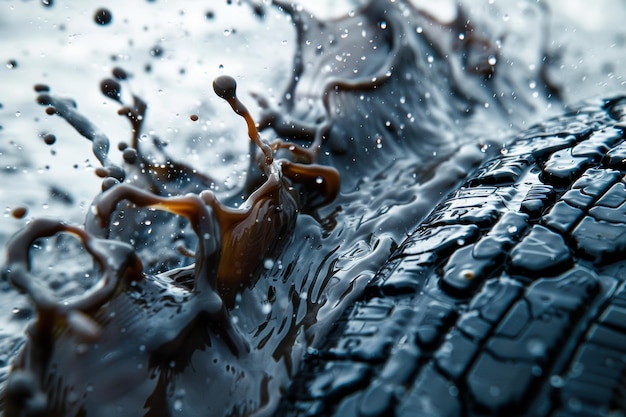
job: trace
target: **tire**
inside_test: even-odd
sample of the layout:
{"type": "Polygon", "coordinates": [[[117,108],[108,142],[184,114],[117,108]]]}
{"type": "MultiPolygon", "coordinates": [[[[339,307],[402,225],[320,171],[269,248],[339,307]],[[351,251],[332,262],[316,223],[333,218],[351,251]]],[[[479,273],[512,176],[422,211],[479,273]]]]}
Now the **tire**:
{"type": "Polygon", "coordinates": [[[589,416],[625,416],[626,404],[626,141],[626,97],[585,104],[566,114],[533,127],[513,140],[502,153],[484,162],[460,188],[444,199],[401,245],[368,285],[365,292],[342,316],[319,347],[309,350],[278,410],[276,416],[589,416]]]}

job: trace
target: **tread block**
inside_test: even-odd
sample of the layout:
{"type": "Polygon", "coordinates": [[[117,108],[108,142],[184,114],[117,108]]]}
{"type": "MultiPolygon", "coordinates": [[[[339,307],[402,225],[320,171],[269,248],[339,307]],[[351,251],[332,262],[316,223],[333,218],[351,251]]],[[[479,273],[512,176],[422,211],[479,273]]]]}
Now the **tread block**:
{"type": "Polygon", "coordinates": [[[426,219],[425,223],[429,225],[446,224],[465,224],[476,225],[481,228],[490,226],[495,223],[504,207],[503,199],[498,192],[498,188],[494,187],[473,187],[469,188],[463,188],[452,197],[441,205],[426,219]]]}
{"type": "Polygon", "coordinates": [[[572,189],[580,189],[585,194],[591,196],[595,199],[604,193],[620,178],[621,174],[617,171],[610,169],[599,169],[593,168],[588,170],[572,185],[572,189]]]}
{"type": "Polygon", "coordinates": [[[607,153],[610,148],[609,146],[601,142],[594,142],[590,140],[587,140],[580,143],[573,147],[571,153],[573,157],[584,157],[589,159],[594,162],[598,161],[607,153]]]}
{"type": "Polygon", "coordinates": [[[532,319],[530,308],[528,304],[525,300],[522,300],[517,302],[503,319],[495,331],[495,336],[510,338],[515,338],[519,336],[528,325],[532,319]]]}
{"type": "Polygon", "coordinates": [[[480,317],[488,322],[494,323],[499,321],[504,314],[518,297],[521,295],[522,289],[520,285],[511,281],[504,281],[493,279],[487,282],[479,294],[470,302],[469,309],[476,310],[480,313],[480,317]]]}
{"type": "Polygon", "coordinates": [[[434,357],[438,368],[446,375],[454,380],[458,380],[464,375],[479,349],[478,345],[454,328],[447,336],[441,347],[435,352],[434,357]]]}
{"type": "Polygon", "coordinates": [[[308,399],[325,399],[327,400],[340,397],[354,391],[367,384],[369,378],[371,373],[371,367],[364,364],[353,362],[328,362],[306,386],[306,391],[308,395],[308,399]]]}
{"type": "Polygon", "coordinates": [[[523,158],[516,156],[515,157],[501,158],[496,158],[488,162],[484,163],[482,167],[472,180],[467,183],[471,187],[479,185],[491,185],[495,184],[502,185],[514,183],[529,165],[529,161],[523,158]]]}
{"type": "Polygon", "coordinates": [[[574,316],[585,309],[588,302],[597,296],[600,290],[600,284],[595,274],[579,266],[578,268],[570,270],[556,278],[539,280],[533,283],[527,292],[525,298],[529,303],[533,317],[538,318],[548,315],[562,315],[564,312],[574,316]]]}
{"type": "Polygon", "coordinates": [[[516,241],[525,233],[529,226],[528,222],[529,216],[523,213],[517,213],[511,211],[504,214],[495,226],[481,239],[474,245],[473,256],[478,259],[491,258],[499,257],[505,254],[516,241]]]}
{"type": "Polygon", "coordinates": [[[410,333],[414,332],[415,340],[420,347],[425,350],[430,350],[435,347],[437,343],[442,337],[444,331],[448,329],[456,318],[457,314],[450,306],[434,301],[420,307],[420,313],[411,324],[411,328],[410,333]]]}
{"type": "Polygon", "coordinates": [[[603,207],[593,207],[589,212],[590,216],[591,216],[597,220],[617,224],[622,224],[626,218],[626,204],[624,204],[619,207],[615,208],[603,207]]]}
{"type": "Polygon", "coordinates": [[[542,160],[551,154],[559,150],[572,147],[576,143],[577,139],[574,135],[568,134],[560,129],[551,131],[538,131],[533,134],[532,129],[522,138],[515,141],[508,149],[507,156],[524,156],[529,155],[538,160],[542,160]]]}
{"type": "Polygon", "coordinates": [[[492,324],[482,319],[479,315],[477,311],[469,311],[471,312],[464,313],[459,320],[456,325],[458,329],[478,343],[484,341],[492,330],[492,324]]]}
{"type": "MultiPolygon", "coordinates": [[[[616,387],[612,386],[606,386],[609,384],[604,384],[602,380],[598,378],[596,381],[573,381],[569,383],[567,388],[563,393],[564,399],[569,403],[575,402],[575,400],[582,401],[588,406],[592,404],[599,406],[597,409],[598,415],[603,415],[599,413],[601,408],[606,404],[612,404],[612,399],[616,393],[616,387]]],[[[608,412],[608,406],[605,411],[608,412]]]]}
{"type": "Polygon", "coordinates": [[[443,277],[439,282],[443,290],[452,296],[459,297],[468,297],[494,273],[502,263],[508,251],[528,227],[528,215],[512,212],[507,212],[486,235],[476,243],[464,247],[456,251],[449,259],[443,269],[443,277]]]}
{"type": "Polygon", "coordinates": [[[370,362],[379,362],[385,359],[389,350],[408,324],[413,314],[412,310],[407,307],[390,308],[389,306],[381,305],[378,299],[372,299],[368,303],[359,305],[355,308],[346,324],[344,334],[325,353],[336,359],[365,361],[370,362]]]}
{"type": "Polygon", "coordinates": [[[579,349],[572,363],[571,368],[566,377],[560,393],[561,403],[566,405],[568,411],[572,411],[572,404],[577,408],[581,408],[583,404],[587,410],[588,415],[594,412],[598,415],[610,415],[609,410],[626,410],[626,360],[620,350],[616,351],[605,347],[592,344],[586,344],[579,349]]]}
{"type": "Polygon", "coordinates": [[[396,296],[406,294],[415,294],[422,286],[427,276],[429,268],[424,266],[417,266],[407,265],[409,262],[404,258],[397,269],[380,284],[380,290],[383,296],[396,296]]]}
{"type": "Polygon", "coordinates": [[[612,168],[620,170],[626,170],[626,142],[624,142],[619,145],[608,152],[604,158],[604,164],[612,168]]]}
{"type": "Polygon", "coordinates": [[[590,259],[597,265],[606,264],[624,259],[624,254],[626,251],[626,224],[614,224],[588,216],[587,215],[573,231],[572,235],[576,242],[578,251],[583,257],[590,259]]]}
{"type": "Polygon", "coordinates": [[[422,356],[420,349],[415,345],[411,343],[404,343],[394,350],[392,355],[381,371],[380,376],[380,380],[386,383],[390,383],[396,385],[403,385],[407,383],[417,370],[419,362],[422,356]]]}
{"type": "Polygon", "coordinates": [[[542,366],[549,364],[561,345],[566,340],[570,330],[576,323],[579,315],[591,298],[598,294],[599,284],[592,274],[583,270],[572,270],[556,279],[545,279],[535,282],[529,289],[524,299],[518,301],[500,323],[493,336],[487,343],[487,350],[499,359],[536,364],[542,366]]]}
{"type": "Polygon", "coordinates": [[[510,265],[509,272],[513,274],[523,274],[531,278],[536,278],[542,275],[555,275],[563,271],[572,264],[572,259],[570,250],[561,236],[545,227],[536,224],[531,230],[511,252],[510,265]]]}
{"type": "Polygon", "coordinates": [[[563,200],[558,204],[564,202],[573,207],[584,210],[590,207],[594,200],[594,197],[586,194],[580,189],[571,189],[564,194],[561,198],[563,200]]]}
{"type": "Polygon", "coordinates": [[[390,415],[397,401],[396,394],[394,387],[380,382],[375,382],[364,392],[361,398],[358,411],[358,417],[382,417],[390,415]]]}
{"type": "Polygon", "coordinates": [[[572,206],[565,201],[558,201],[552,208],[542,219],[544,224],[555,231],[566,235],[570,233],[578,222],[584,217],[584,211],[578,208],[572,206]]]}
{"type": "Polygon", "coordinates": [[[615,305],[611,305],[605,310],[599,320],[600,323],[605,325],[610,326],[618,330],[626,332],[626,308],[619,306],[615,305]]]}
{"type": "Polygon", "coordinates": [[[443,276],[439,281],[440,285],[444,291],[455,297],[468,297],[487,279],[494,268],[504,256],[504,253],[500,256],[492,258],[482,258],[478,259],[473,256],[474,249],[474,245],[470,245],[456,251],[450,258],[443,270],[443,276]]]}
{"type": "Polygon", "coordinates": [[[494,412],[506,409],[516,409],[523,401],[539,375],[534,375],[531,367],[521,363],[509,361],[499,361],[488,353],[482,352],[470,370],[466,380],[468,389],[476,403],[482,408],[494,412]]]}
{"type": "MultiPolygon", "coordinates": [[[[514,324],[524,328],[517,337],[507,337],[501,336],[497,330],[494,337],[490,339],[487,345],[487,350],[495,356],[499,358],[510,360],[527,362],[531,364],[547,365],[552,360],[557,349],[566,339],[566,330],[570,324],[565,317],[553,316],[543,320],[530,320],[524,324],[521,317],[511,317],[511,320],[521,320],[514,324]]],[[[503,326],[504,333],[512,331],[503,326]]],[[[511,321],[504,321],[504,326],[511,321]]]]}
{"type": "Polygon", "coordinates": [[[582,346],[577,353],[572,366],[572,374],[577,378],[593,379],[597,376],[606,374],[609,369],[617,369],[620,373],[626,366],[626,361],[620,353],[594,344],[587,344],[582,346]],[[586,372],[582,373],[574,371],[583,366],[586,372]]]}
{"type": "MultiPolygon", "coordinates": [[[[419,230],[400,246],[394,255],[394,257],[434,253],[440,257],[445,256],[453,252],[454,250],[468,242],[473,241],[478,235],[479,229],[474,225],[454,225],[429,228],[419,230]]],[[[428,260],[426,256],[421,262],[428,260]]]]}
{"type": "Polygon", "coordinates": [[[570,183],[581,175],[583,171],[593,163],[593,160],[587,157],[581,156],[579,157],[573,156],[570,149],[563,149],[554,153],[553,153],[545,164],[542,172],[544,180],[554,185],[562,185],[570,183]]]}
{"type": "Polygon", "coordinates": [[[594,343],[620,352],[626,344],[626,333],[612,329],[612,328],[600,325],[594,325],[588,333],[588,340],[594,343]]]}
{"type": "Polygon", "coordinates": [[[616,126],[612,127],[608,127],[604,129],[593,132],[589,139],[589,142],[605,144],[607,147],[612,148],[622,141],[624,137],[624,133],[622,129],[621,129],[616,126]]]}
{"type": "Polygon", "coordinates": [[[533,184],[521,204],[520,211],[527,214],[532,218],[538,218],[543,212],[554,200],[555,196],[555,192],[553,186],[542,184],[533,184]]]}
{"type": "Polygon", "coordinates": [[[449,417],[456,417],[463,415],[462,410],[463,410],[459,395],[459,389],[452,383],[436,371],[432,365],[428,365],[422,372],[413,386],[407,394],[397,409],[396,415],[403,416],[426,416],[449,417]]]}
{"type": "Polygon", "coordinates": [[[626,201],[626,183],[622,182],[618,182],[611,187],[597,202],[597,206],[602,207],[617,208],[623,205],[626,201]]]}

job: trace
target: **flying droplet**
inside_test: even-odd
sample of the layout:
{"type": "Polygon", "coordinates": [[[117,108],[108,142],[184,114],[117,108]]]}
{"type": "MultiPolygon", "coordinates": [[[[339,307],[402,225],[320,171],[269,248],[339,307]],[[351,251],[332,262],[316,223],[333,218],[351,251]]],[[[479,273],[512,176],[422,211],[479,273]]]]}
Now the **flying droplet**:
{"type": "Polygon", "coordinates": [[[112,20],[112,14],[109,9],[104,8],[100,8],[95,12],[94,16],[94,20],[97,24],[102,26],[110,24],[112,20]]]}

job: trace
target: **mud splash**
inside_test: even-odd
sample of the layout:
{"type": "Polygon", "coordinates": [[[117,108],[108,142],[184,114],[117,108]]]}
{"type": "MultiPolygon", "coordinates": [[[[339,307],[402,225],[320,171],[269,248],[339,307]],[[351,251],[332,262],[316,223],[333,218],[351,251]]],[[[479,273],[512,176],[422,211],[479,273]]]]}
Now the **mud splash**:
{"type": "MultiPolygon", "coordinates": [[[[258,127],[236,94],[233,78],[216,78],[213,89],[245,120],[252,149],[246,184],[227,195],[217,196],[208,166],[199,169],[171,157],[156,135],[147,134],[157,155],[151,155],[140,139],[149,121],[146,102],[134,94],[129,102],[122,99],[126,72],[119,67],[100,85],[103,93],[131,123],[131,140],[120,144],[124,160],[115,163],[109,155],[111,139],[77,109],[79,103],[52,94],[46,86],[37,85],[38,101],[50,115],[60,116],[90,142],[98,162],[103,191],[92,204],[83,228],[54,220],[34,220],[9,242],[5,278],[28,295],[36,311],[3,392],[5,415],[186,415],[270,415],[305,349],[313,347],[347,302],[357,295],[394,248],[447,192],[461,181],[483,157],[488,142],[476,143],[473,127],[495,114],[501,119],[514,110],[519,120],[527,120],[554,99],[556,90],[545,77],[545,61],[540,59],[531,67],[509,69],[499,44],[502,36],[473,23],[461,9],[453,22],[443,22],[403,1],[372,1],[360,10],[337,20],[323,21],[292,4],[276,2],[272,6],[291,17],[298,37],[292,79],[277,104],[256,94],[262,112],[258,127]],[[83,263],[61,280],[89,279],[70,298],[55,290],[54,276],[61,272],[50,265],[72,254],[83,263]],[[539,88],[527,89],[527,76],[539,81],[539,88]],[[84,267],[91,258],[95,267],[84,267]]],[[[543,58],[544,39],[533,46],[543,58]]]]}

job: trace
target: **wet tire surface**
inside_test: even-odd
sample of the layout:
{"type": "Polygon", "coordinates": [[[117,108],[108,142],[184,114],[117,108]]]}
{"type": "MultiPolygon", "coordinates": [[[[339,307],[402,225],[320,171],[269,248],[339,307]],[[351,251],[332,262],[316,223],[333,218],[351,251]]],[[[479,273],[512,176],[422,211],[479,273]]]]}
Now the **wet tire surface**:
{"type": "Polygon", "coordinates": [[[626,408],[626,188],[626,97],[583,104],[566,114],[530,128],[512,141],[503,152],[483,163],[460,188],[443,200],[400,246],[379,271],[362,296],[341,317],[322,344],[308,352],[276,416],[584,416],[620,415],[626,408]]]}

